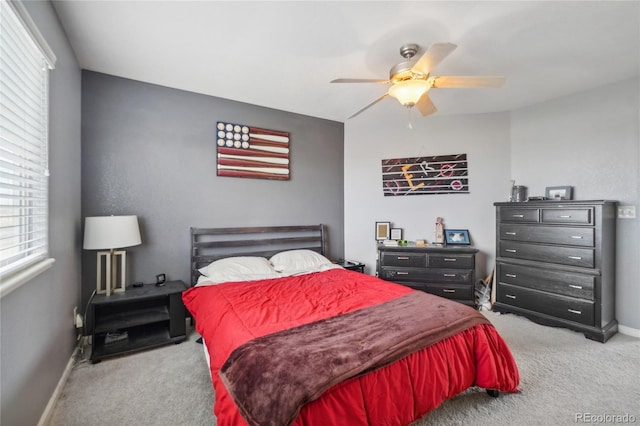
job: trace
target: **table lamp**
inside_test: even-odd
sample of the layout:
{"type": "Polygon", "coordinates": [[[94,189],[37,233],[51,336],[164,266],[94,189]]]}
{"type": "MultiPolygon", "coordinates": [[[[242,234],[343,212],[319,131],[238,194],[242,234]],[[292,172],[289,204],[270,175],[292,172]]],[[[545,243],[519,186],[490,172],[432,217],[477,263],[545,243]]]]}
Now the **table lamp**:
{"type": "Polygon", "coordinates": [[[125,292],[126,251],[118,249],[142,244],[137,217],[133,215],[125,216],[106,216],[86,217],[83,248],[87,250],[110,250],[108,251],[98,251],[97,256],[97,286],[96,293],[110,296],[113,292],[125,292]],[[120,263],[120,278],[118,281],[118,267],[120,263]],[[103,274],[103,262],[105,266],[103,274]]]}

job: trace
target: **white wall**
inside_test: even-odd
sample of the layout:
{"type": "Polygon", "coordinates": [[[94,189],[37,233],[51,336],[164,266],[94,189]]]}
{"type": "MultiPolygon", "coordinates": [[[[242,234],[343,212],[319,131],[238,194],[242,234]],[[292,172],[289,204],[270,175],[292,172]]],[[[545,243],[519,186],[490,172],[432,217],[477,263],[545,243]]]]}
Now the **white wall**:
{"type": "Polygon", "coordinates": [[[510,176],[509,115],[505,113],[458,116],[435,116],[419,118],[414,114],[412,131],[407,128],[407,115],[400,113],[383,117],[372,110],[345,123],[345,257],[366,263],[366,273],[375,274],[376,246],[374,230],[376,221],[391,221],[393,227],[404,228],[404,238],[409,240],[426,239],[432,243],[436,216],[444,217],[445,228],[469,229],[474,246],[481,251],[477,258],[479,276],[491,271],[495,255],[495,213],[493,202],[506,201],[510,176]],[[460,194],[396,196],[384,197],[382,190],[381,159],[453,154],[466,153],[468,157],[470,194],[460,194]]]}
{"type": "MultiPolygon", "coordinates": [[[[491,270],[495,257],[495,211],[492,202],[506,200],[509,178],[528,187],[529,195],[543,195],[546,186],[574,186],[574,199],[607,199],[638,207],[640,198],[640,80],[635,78],[517,110],[510,113],[460,116],[434,116],[413,120],[413,130],[407,130],[407,114],[381,114],[373,109],[345,123],[345,253],[347,258],[366,262],[366,273],[375,274],[376,246],[374,238],[375,221],[391,221],[395,227],[404,228],[406,240],[424,238],[432,242],[435,217],[442,216],[445,220],[445,227],[469,229],[475,246],[479,249],[478,272],[480,276],[491,270]],[[382,193],[381,159],[467,153],[470,171],[470,194],[420,195],[404,197],[384,197],[382,193]]],[[[617,219],[616,274],[616,315],[621,331],[637,336],[640,329],[640,261],[640,232],[637,219],[617,219]]]]}
{"type": "MultiPolygon", "coordinates": [[[[622,204],[639,206],[640,176],[639,121],[640,117],[639,80],[635,78],[511,112],[511,161],[513,177],[518,183],[528,186],[530,194],[543,195],[546,186],[574,186],[574,199],[588,200],[603,199],[615,200],[622,204]]],[[[640,287],[639,283],[640,233],[637,219],[617,219],[616,278],[616,316],[621,325],[640,330],[640,287]]]]}

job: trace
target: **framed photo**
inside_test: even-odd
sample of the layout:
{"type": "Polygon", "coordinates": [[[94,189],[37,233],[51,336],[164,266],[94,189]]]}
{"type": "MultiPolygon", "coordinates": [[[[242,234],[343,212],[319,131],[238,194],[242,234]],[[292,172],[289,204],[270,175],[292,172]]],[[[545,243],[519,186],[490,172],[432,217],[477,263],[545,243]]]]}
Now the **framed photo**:
{"type": "Polygon", "coordinates": [[[375,225],[375,239],[379,241],[387,240],[390,239],[390,235],[391,223],[389,222],[376,222],[375,225]]]}
{"type": "Polygon", "coordinates": [[[444,234],[445,232],[445,240],[447,245],[470,245],[470,241],[469,234],[468,230],[458,229],[445,229],[444,234]]]}
{"type": "Polygon", "coordinates": [[[545,191],[545,195],[546,199],[551,200],[572,200],[572,186],[557,186],[555,187],[546,187],[545,191]]]}
{"type": "Polygon", "coordinates": [[[402,240],[402,228],[391,228],[390,233],[390,239],[393,240],[402,240]]]}

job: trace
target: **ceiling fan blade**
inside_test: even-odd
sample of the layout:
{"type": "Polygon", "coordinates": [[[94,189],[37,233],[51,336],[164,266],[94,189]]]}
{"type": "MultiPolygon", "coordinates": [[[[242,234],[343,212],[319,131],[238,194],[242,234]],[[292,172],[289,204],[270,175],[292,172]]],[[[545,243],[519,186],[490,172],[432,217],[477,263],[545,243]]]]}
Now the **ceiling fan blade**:
{"type": "Polygon", "coordinates": [[[437,110],[435,106],[430,98],[427,93],[424,93],[415,105],[423,116],[426,116],[436,112],[437,110]]]}
{"type": "Polygon", "coordinates": [[[389,96],[388,93],[385,93],[385,94],[378,98],[361,109],[355,113],[348,117],[348,119],[350,119],[358,115],[370,107],[379,102],[385,98],[389,96]]]}
{"type": "Polygon", "coordinates": [[[458,47],[454,44],[450,43],[436,43],[431,45],[428,49],[416,63],[412,68],[412,72],[422,73],[426,75],[430,74],[437,64],[438,64],[454,50],[458,47]]]}
{"type": "Polygon", "coordinates": [[[332,83],[374,83],[387,84],[391,82],[389,80],[371,79],[369,79],[347,78],[338,78],[340,79],[335,79],[329,82],[332,83]]]}
{"type": "Polygon", "coordinates": [[[439,76],[430,78],[432,87],[437,88],[494,88],[501,87],[505,81],[505,77],[497,76],[439,76]]]}

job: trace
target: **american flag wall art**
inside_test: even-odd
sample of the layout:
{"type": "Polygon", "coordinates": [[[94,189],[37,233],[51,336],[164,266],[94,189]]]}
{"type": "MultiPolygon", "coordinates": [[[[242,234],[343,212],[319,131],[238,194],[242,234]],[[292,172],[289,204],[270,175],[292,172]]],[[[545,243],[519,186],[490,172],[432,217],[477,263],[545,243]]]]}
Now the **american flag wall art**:
{"type": "Polygon", "coordinates": [[[290,179],[289,158],[289,133],[285,132],[254,127],[240,124],[217,122],[217,176],[286,180],[290,179]]]}
{"type": "Polygon", "coordinates": [[[382,160],[382,179],[384,196],[393,196],[435,194],[469,193],[468,163],[466,154],[456,154],[425,157],[417,157],[382,160]]]}

